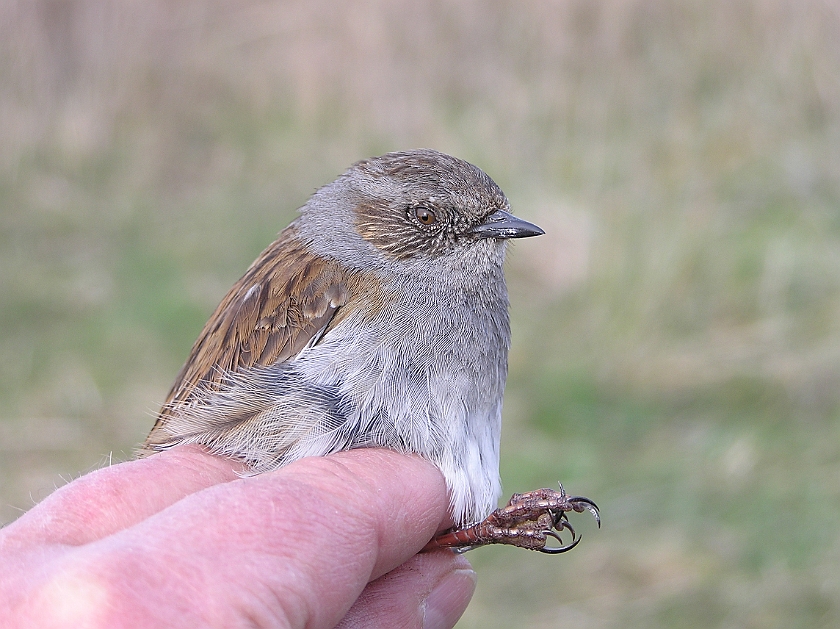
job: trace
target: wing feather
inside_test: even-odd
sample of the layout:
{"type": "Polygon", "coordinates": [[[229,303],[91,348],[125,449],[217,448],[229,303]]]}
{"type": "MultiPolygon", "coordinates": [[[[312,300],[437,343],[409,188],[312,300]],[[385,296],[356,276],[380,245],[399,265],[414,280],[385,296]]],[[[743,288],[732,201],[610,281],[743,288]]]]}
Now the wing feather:
{"type": "Polygon", "coordinates": [[[200,403],[202,397],[218,390],[226,375],[257,366],[267,366],[292,359],[327,327],[338,309],[347,303],[350,296],[348,276],[338,264],[312,254],[296,236],[293,222],[258,258],[230,290],[205,325],[175,381],[144,445],[144,450],[148,451],[165,436],[161,434],[169,416],[184,406],[200,403]]]}

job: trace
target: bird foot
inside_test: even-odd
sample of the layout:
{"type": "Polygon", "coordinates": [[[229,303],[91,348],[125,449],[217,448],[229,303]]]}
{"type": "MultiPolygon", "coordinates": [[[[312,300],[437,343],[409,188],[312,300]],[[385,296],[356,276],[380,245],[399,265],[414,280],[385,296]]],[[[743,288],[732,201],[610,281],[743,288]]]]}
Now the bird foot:
{"type": "Polygon", "coordinates": [[[488,544],[507,544],[551,554],[567,552],[576,546],[581,539],[568,521],[566,513],[589,511],[600,527],[600,516],[598,506],[586,497],[568,496],[561,485],[559,491],[544,488],[522,494],[514,494],[506,506],[496,510],[481,522],[465,528],[447,531],[436,536],[424,547],[425,551],[448,547],[458,552],[463,552],[488,544]],[[562,541],[561,533],[568,529],[572,538],[568,545],[562,541]],[[549,538],[556,540],[560,546],[548,546],[549,538]]]}

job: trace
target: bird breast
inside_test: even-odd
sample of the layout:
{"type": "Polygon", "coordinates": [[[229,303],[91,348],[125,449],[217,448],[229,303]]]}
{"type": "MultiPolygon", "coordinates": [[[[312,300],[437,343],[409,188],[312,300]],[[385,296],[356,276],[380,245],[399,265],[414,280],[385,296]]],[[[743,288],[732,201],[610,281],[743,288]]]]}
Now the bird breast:
{"type": "MultiPolygon", "coordinates": [[[[506,376],[509,327],[504,280],[494,279],[456,292],[433,281],[407,286],[396,280],[382,288],[389,297],[375,312],[350,305],[351,311],[315,345],[305,350],[294,360],[294,369],[310,388],[335,392],[344,422],[339,430],[332,429],[330,443],[343,447],[382,446],[421,454],[441,468],[449,486],[454,517],[462,524],[484,518],[494,507],[501,490],[498,472],[499,442],[503,390],[506,376]]],[[[321,450],[327,445],[316,438],[310,441],[314,450],[321,450]]],[[[298,451],[295,457],[324,452],[298,451]]]]}

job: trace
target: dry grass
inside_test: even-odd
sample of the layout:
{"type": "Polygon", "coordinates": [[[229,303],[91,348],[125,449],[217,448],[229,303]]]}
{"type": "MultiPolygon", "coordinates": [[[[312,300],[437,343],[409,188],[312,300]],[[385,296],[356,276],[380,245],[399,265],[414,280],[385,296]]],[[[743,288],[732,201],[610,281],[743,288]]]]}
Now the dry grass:
{"type": "Polygon", "coordinates": [[[840,467],[840,4],[827,0],[460,2],[138,2],[6,0],[0,8],[0,521],[9,521],[64,479],[130,453],[196,334],[220,296],[312,191],[358,158],[398,148],[434,146],[482,165],[508,193],[517,212],[550,228],[546,237],[514,247],[509,271],[515,327],[503,449],[503,475],[509,492],[558,480],[601,503],[606,527],[560,560],[500,549],[475,553],[481,583],[463,627],[831,627],[840,622],[838,503],[840,467]]]}

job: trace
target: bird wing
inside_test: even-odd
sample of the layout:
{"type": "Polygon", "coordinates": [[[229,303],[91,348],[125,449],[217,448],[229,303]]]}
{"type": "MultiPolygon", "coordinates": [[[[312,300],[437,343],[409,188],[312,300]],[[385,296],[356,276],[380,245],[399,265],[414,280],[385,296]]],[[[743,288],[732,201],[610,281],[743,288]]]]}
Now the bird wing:
{"type": "Polygon", "coordinates": [[[271,365],[291,359],[311,342],[316,342],[330,323],[336,312],[349,299],[348,276],[337,263],[315,255],[295,236],[294,225],[290,225],[258,258],[230,290],[205,325],[177,377],[143,448],[156,442],[156,436],[171,414],[180,407],[199,402],[201,397],[217,390],[227,375],[249,368],[271,365]]]}

